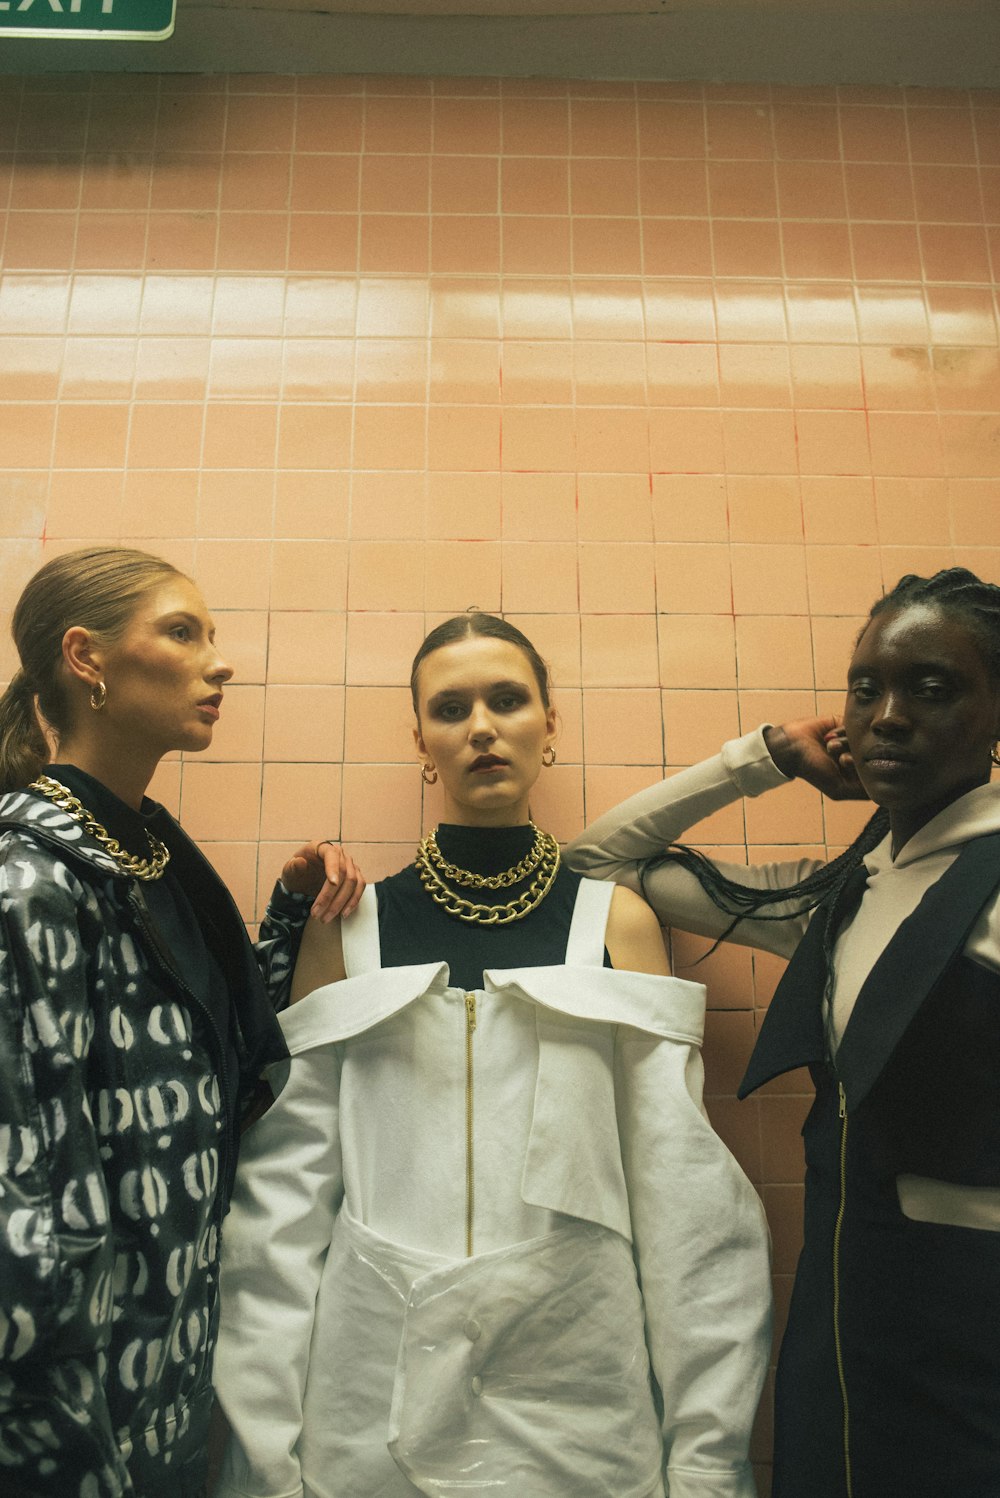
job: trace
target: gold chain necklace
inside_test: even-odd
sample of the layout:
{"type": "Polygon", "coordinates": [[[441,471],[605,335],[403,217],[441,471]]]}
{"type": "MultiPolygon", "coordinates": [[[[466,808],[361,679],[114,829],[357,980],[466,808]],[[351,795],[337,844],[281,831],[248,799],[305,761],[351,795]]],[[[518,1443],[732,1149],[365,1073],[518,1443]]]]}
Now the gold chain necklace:
{"type": "Polygon", "coordinates": [[[464,887],[495,890],[505,888],[520,882],[537,869],[545,855],[547,834],[543,833],[533,822],[529,821],[529,825],[535,835],[532,846],[520,862],[504,871],[493,875],[483,875],[461,868],[446,861],[437,843],[436,828],[427,835],[420,845],[441,876],[464,887]]]}
{"type": "MultiPolygon", "coordinates": [[[[430,833],[419,844],[415,862],[422,883],[432,899],[444,909],[446,913],[466,922],[487,925],[505,925],[524,918],[540,905],[552,888],[561,860],[558,843],[552,835],[536,829],[537,835],[543,846],[535,877],[527,890],[506,904],[493,906],[468,900],[448,888],[433,862],[428,847],[429,839],[435,835],[430,833]]],[[[461,870],[463,874],[469,875],[471,871],[461,870]]]]}
{"type": "Polygon", "coordinates": [[[78,823],[103,846],[105,850],[125,872],[143,881],[151,881],[161,878],[170,859],[169,849],[150,831],[145,829],[152,856],[148,859],[142,859],[127,852],[121,846],[71,792],[66,786],[49,776],[42,774],[27,788],[44,796],[78,823]]]}

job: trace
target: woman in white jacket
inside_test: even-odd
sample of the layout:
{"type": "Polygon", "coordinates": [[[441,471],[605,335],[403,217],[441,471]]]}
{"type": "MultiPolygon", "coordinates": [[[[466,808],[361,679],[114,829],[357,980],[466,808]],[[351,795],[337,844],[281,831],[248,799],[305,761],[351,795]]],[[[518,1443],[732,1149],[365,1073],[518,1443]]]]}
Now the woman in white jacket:
{"type": "Polygon", "coordinates": [[[658,925],[637,895],[579,878],[561,862],[557,843],[529,821],[528,797],[543,765],[554,761],[555,722],[544,664],[526,637],[505,622],[476,612],[446,622],[425,639],[414,665],[415,738],[425,780],[441,779],[447,820],[421,843],[414,865],[367,891],[357,915],[342,925],[310,922],[298,959],[293,995],[302,998],[281,1021],[292,1061],[273,1069],[276,1104],[249,1133],[227,1233],[217,1390],[233,1428],[220,1494],[228,1498],[400,1498],[490,1493],[542,1498],[753,1498],[747,1443],[767,1359],[769,1314],[767,1235],[756,1195],[707,1122],[701,1104],[704,989],[669,977],[658,925]]]}

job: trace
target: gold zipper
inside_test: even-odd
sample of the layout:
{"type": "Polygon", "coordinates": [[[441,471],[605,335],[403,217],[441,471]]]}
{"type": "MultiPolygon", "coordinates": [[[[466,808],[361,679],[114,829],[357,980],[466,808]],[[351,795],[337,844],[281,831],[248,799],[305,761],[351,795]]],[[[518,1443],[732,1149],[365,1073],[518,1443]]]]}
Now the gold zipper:
{"type": "Polygon", "coordinates": [[[473,1131],[474,1109],[474,1082],[473,1037],[477,1024],[476,997],[474,993],[465,993],[466,1022],[466,1219],[466,1256],[471,1257],[473,1252],[474,1182],[474,1152],[473,1131]]]}
{"type": "Polygon", "coordinates": [[[843,1443],[846,1484],[846,1498],[853,1498],[853,1492],[850,1449],[850,1430],[849,1407],[840,1328],[840,1245],[846,1202],[846,1153],[848,1124],[845,1092],[842,1083],[838,1082],[839,1116],[841,1123],[840,1162],[840,1198],[833,1243],[833,1308],[836,1363],[843,1410],[843,1443]]]}

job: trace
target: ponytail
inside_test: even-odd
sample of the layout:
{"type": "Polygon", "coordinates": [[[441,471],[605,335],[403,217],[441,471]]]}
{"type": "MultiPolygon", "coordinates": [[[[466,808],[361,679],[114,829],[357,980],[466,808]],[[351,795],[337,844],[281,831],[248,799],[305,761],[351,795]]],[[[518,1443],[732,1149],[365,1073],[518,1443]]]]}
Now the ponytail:
{"type": "Polygon", "coordinates": [[[36,711],[35,694],[23,670],[18,670],[0,699],[0,793],[23,788],[33,781],[49,761],[49,749],[36,711]]]}

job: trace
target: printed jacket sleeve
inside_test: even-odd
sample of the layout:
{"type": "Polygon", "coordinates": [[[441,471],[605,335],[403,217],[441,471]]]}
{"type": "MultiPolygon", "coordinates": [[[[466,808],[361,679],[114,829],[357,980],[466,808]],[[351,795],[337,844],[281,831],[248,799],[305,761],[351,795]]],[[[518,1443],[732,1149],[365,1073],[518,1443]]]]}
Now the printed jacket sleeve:
{"type": "Polygon", "coordinates": [[[747,1452],[770,1350],[771,1300],[768,1233],[761,1203],[747,1178],[708,1122],[702,1107],[703,1067],[698,1047],[623,1027],[619,1030],[616,1062],[620,1136],[651,1363],[663,1400],[664,1484],[671,1498],[755,1498],[756,1488],[747,1452]]]}
{"type": "Polygon", "coordinates": [[[221,1326],[215,1364],[215,1388],[232,1430],[217,1498],[302,1498],[301,1475],[297,1447],[301,1430],[303,1400],[315,1306],[325,1257],[343,1192],[338,1110],[340,1057],[332,1043],[274,1067],[271,1078],[278,1090],[278,1072],[287,1076],[274,1105],[245,1135],[232,1205],[223,1236],[221,1326]]]}
{"type": "Polygon", "coordinates": [[[0,1283],[0,1467],[13,1491],[55,1498],[115,1498],[133,1492],[112,1429],[102,1381],[101,1358],[109,1339],[113,1256],[105,1179],[85,1087],[85,1067],[93,1033],[87,983],[97,981],[86,931],[96,916],[91,896],[61,863],[14,837],[5,838],[0,855],[0,1283]]]}
{"type": "MultiPolygon", "coordinates": [[[[563,850],[568,864],[583,875],[623,883],[643,894],[663,924],[713,938],[724,933],[733,919],[715,905],[693,874],[675,862],[655,862],[669,844],[681,840],[686,830],[714,812],[740,798],[753,797],[789,782],[769,758],[762,729],[726,744],[720,754],[636,794],[597,820],[563,850]],[[652,860],[640,883],[640,873],[647,860],[652,860]]],[[[743,918],[728,939],[790,957],[808,923],[796,901],[769,906],[769,912],[780,919],[743,918]]],[[[821,865],[815,859],[748,865],[713,860],[727,877],[750,888],[775,888],[798,882],[821,865]]]]}
{"type": "Polygon", "coordinates": [[[279,880],[273,890],[260,930],[259,938],[254,947],[257,962],[274,1009],[280,1011],[286,1008],[289,1002],[292,977],[304,928],[311,902],[307,896],[289,892],[279,880]]]}

